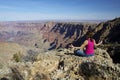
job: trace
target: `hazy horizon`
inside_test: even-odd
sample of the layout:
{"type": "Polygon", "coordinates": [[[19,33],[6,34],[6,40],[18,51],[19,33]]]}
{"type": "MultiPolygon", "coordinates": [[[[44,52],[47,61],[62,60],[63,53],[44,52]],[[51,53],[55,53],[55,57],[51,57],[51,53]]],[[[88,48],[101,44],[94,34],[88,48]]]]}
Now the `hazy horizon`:
{"type": "Polygon", "coordinates": [[[78,23],[99,23],[104,22],[109,20],[62,20],[64,19],[60,20],[56,19],[58,20],[17,20],[11,21],[13,20],[9,21],[0,21],[0,23],[13,23],[11,22],[15,23],[13,22],[18,23],[19,23],[23,22],[21,23],[25,22],[24,23],[29,22],[32,23],[30,22],[35,23],[48,22],[61,22],[65,23],[63,22],[68,23],[66,22],[71,23],[69,22],[78,23]]]}
{"type": "Polygon", "coordinates": [[[58,0],[60,1],[56,0],[18,0],[20,1],[14,0],[0,0],[0,21],[18,21],[35,20],[68,20],[76,21],[81,20],[109,20],[113,19],[117,17],[120,17],[120,4],[119,6],[120,0],[91,0],[93,1],[87,0],[58,0]]]}

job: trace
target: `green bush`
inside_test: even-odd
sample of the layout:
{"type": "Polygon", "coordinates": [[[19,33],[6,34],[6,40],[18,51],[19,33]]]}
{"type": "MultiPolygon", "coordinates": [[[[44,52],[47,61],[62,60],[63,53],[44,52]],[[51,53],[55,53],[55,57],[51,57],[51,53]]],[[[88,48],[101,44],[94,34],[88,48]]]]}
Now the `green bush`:
{"type": "Polygon", "coordinates": [[[13,55],[13,61],[14,59],[17,63],[18,62],[22,61],[22,56],[20,52],[17,53],[13,55]]]}
{"type": "Polygon", "coordinates": [[[3,66],[0,62],[0,69],[4,68],[3,67],[3,66]]]}

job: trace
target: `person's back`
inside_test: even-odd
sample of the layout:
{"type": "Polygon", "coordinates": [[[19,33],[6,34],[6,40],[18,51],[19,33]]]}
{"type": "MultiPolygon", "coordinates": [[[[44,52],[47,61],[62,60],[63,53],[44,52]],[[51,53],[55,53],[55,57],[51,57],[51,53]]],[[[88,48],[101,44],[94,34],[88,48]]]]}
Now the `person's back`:
{"type": "Polygon", "coordinates": [[[97,44],[96,45],[96,41],[92,38],[93,34],[94,33],[90,31],[89,30],[86,34],[87,41],[86,39],[83,44],[79,47],[73,47],[75,46],[71,45],[72,48],[77,49],[79,50],[75,51],[75,54],[79,56],[84,56],[88,57],[89,56],[93,56],[94,54],[94,46],[98,46],[98,45],[102,44],[102,41],[97,44]],[[83,50],[86,46],[85,53],[83,50]]]}
{"type": "Polygon", "coordinates": [[[86,55],[93,55],[94,53],[94,41],[89,39],[88,40],[87,39],[88,43],[86,46],[86,50],[85,51],[86,55]]]}

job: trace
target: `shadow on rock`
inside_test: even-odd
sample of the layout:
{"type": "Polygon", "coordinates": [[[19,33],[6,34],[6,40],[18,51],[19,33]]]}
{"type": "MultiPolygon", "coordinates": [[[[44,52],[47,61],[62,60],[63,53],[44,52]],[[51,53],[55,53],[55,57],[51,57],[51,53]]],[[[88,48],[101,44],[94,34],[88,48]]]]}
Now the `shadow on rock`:
{"type": "Polygon", "coordinates": [[[93,62],[83,62],[80,66],[79,74],[83,76],[85,80],[96,80],[97,77],[97,80],[118,80],[119,79],[119,75],[116,75],[120,73],[118,69],[116,67],[116,71],[115,68],[114,68],[111,66],[100,64],[93,62]],[[113,76],[108,76],[111,75],[113,76]]]}
{"type": "Polygon", "coordinates": [[[0,79],[1,80],[10,80],[4,77],[0,79]]]}
{"type": "Polygon", "coordinates": [[[82,73],[82,75],[86,76],[84,77],[88,77],[88,78],[97,74],[99,74],[98,70],[97,69],[97,65],[95,63],[91,62],[83,62],[80,66],[80,73],[82,73]]]}

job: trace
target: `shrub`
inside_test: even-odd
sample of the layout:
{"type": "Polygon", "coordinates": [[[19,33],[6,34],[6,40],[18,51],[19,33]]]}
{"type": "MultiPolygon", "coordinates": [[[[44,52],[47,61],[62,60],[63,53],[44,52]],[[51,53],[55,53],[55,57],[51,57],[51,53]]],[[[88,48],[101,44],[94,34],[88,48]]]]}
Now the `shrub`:
{"type": "Polygon", "coordinates": [[[3,67],[3,66],[0,62],[0,69],[4,68],[3,67]]]}
{"type": "Polygon", "coordinates": [[[24,61],[26,62],[30,62],[28,61],[32,62],[36,61],[37,57],[39,53],[36,52],[32,50],[28,50],[27,53],[27,54],[28,55],[24,56],[24,61]]]}
{"type": "Polygon", "coordinates": [[[19,50],[19,52],[13,55],[13,61],[14,59],[17,63],[18,62],[22,61],[22,56],[20,52],[19,50]]]}

